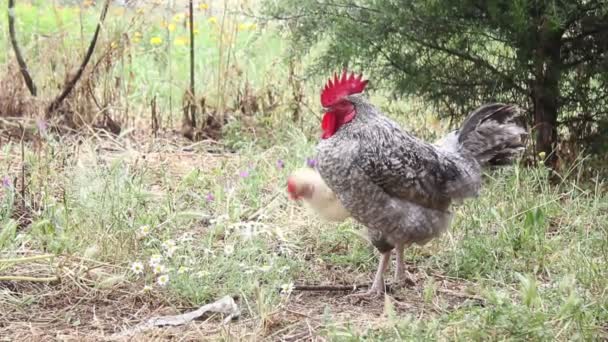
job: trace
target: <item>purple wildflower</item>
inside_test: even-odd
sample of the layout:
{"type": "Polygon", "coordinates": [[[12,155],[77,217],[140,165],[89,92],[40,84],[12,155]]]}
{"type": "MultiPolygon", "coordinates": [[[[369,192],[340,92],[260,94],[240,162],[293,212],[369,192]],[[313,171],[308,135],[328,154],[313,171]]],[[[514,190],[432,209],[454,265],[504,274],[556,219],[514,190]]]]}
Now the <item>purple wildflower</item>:
{"type": "Polygon", "coordinates": [[[46,134],[47,130],[47,125],[46,121],[40,119],[36,121],[37,127],[41,134],[46,134]]]}
{"type": "Polygon", "coordinates": [[[278,160],[277,161],[277,168],[279,169],[283,169],[284,167],[284,162],[280,159],[278,160]]]}
{"type": "Polygon", "coordinates": [[[315,168],[317,164],[317,163],[316,159],[312,158],[307,158],[306,162],[308,167],[313,168],[315,168]]]}
{"type": "Polygon", "coordinates": [[[212,193],[208,193],[206,196],[206,200],[209,202],[215,201],[213,200],[215,199],[213,194],[212,193]]]}
{"type": "Polygon", "coordinates": [[[249,172],[246,170],[242,171],[241,171],[239,175],[241,176],[239,177],[245,178],[249,176],[249,172]]]}
{"type": "Polygon", "coordinates": [[[2,179],[2,184],[4,188],[10,188],[12,183],[9,177],[9,176],[4,175],[2,179]]]}

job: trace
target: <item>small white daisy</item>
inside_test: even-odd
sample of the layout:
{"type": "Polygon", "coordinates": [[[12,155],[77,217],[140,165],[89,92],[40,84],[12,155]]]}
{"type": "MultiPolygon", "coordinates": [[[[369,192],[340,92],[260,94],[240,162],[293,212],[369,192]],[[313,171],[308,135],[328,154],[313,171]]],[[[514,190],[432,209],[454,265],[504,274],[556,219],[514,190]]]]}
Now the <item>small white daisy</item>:
{"type": "Polygon", "coordinates": [[[176,245],[175,241],[171,239],[168,240],[162,243],[163,250],[164,249],[169,249],[175,247],[176,245]]]}
{"type": "Polygon", "coordinates": [[[157,284],[161,286],[166,286],[168,284],[169,280],[169,276],[167,274],[163,274],[157,278],[157,284]]]}
{"type": "Polygon", "coordinates": [[[224,247],[224,251],[225,255],[229,256],[230,255],[234,253],[234,246],[232,245],[225,245],[224,247]]]}
{"type": "Polygon", "coordinates": [[[153,287],[149,285],[145,285],[142,290],[145,293],[151,292],[153,289],[153,287]]]}
{"type": "Polygon", "coordinates": [[[137,275],[139,275],[143,273],[144,267],[143,263],[136,261],[131,264],[131,271],[137,275]]]}
{"type": "Polygon", "coordinates": [[[294,288],[294,284],[292,283],[287,283],[289,284],[285,284],[281,285],[281,290],[282,288],[281,294],[284,295],[290,295],[294,288]]]}
{"type": "Polygon", "coordinates": [[[162,255],[158,254],[154,254],[156,255],[151,256],[149,263],[150,266],[153,267],[154,267],[159,264],[162,260],[162,255]]]}
{"type": "Polygon", "coordinates": [[[142,225],[139,229],[139,235],[143,237],[147,236],[150,233],[151,229],[149,225],[142,225]]]}
{"type": "Polygon", "coordinates": [[[171,246],[165,250],[165,254],[168,258],[172,258],[173,256],[173,255],[177,249],[177,247],[175,246],[171,246]]]}
{"type": "Polygon", "coordinates": [[[166,272],[166,268],[165,266],[161,264],[158,264],[154,266],[153,270],[154,274],[159,274],[164,273],[166,272]]]}

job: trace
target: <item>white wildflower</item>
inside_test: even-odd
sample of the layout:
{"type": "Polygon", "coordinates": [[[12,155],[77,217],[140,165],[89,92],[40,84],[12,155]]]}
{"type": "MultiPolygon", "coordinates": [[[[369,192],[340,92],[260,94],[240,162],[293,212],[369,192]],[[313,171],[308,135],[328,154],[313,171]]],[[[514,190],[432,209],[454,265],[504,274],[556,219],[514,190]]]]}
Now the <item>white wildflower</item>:
{"type": "Polygon", "coordinates": [[[281,290],[282,288],[281,294],[284,295],[290,295],[294,288],[294,284],[292,283],[287,283],[282,285],[281,286],[281,290]]]}
{"type": "Polygon", "coordinates": [[[153,287],[149,285],[145,285],[142,290],[145,293],[151,292],[153,289],[153,287]]]}
{"type": "Polygon", "coordinates": [[[142,225],[139,229],[139,235],[142,237],[148,236],[151,230],[151,229],[149,225],[142,225]]]}
{"type": "Polygon", "coordinates": [[[224,248],[224,254],[228,256],[233,254],[235,249],[233,245],[225,245],[224,248]]]}
{"type": "Polygon", "coordinates": [[[143,263],[136,261],[131,264],[131,271],[137,275],[139,275],[143,273],[144,267],[143,263]]]}
{"type": "Polygon", "coordinates": [[[165,255],[169,258],[171,258],[177,249],[177,247],[176,246],[172,246],[165,250],[165,255]]]}
{"type": "Polygon", "coordinates": [[[169,280],[169,276],[167,274],[163,274],[157,278],[157,284],[161,286],[166,286],[168,284],[169,280]]]}
{"type": "Polygon", "coordinates": [[[151,267],[155,267],[155,266],[159,265],[162,260],[162,255],[158,254],[154,254],[150,259],[149,264],[151,267]]]}
{"type": "Polygon", "coordinates": [[[167,269],[166,268],[165,266],[161,264],[158,264],[154,266],[153,270],[154,274],[160,274],[165,273],[167,269]]]}
{"type": "Polygon", "coordinates": [[[176,244],[174,240],[170,239],[162,243],[162,248],[166,250],[171,248],[176,247],[176,244]]]}

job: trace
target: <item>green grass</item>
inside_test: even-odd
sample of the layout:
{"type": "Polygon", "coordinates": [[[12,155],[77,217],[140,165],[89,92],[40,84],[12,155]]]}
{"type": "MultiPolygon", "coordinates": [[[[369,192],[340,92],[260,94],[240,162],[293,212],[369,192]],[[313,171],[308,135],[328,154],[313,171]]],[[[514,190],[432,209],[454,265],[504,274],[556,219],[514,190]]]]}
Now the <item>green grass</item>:
{"type": "MultiPolygon", "coordinates": [[[[488,172],[481,196],[455,207],[456,218],[447,234],[422,248],[412,247],[405,256],[418,280],[414,288],[397,291],[390,302],[355,305],[344,303],[340,294],[315,296],[281,295],[277,289],[293,283],[366,283],[373,274],[378,259],[372,247],[358,235],[361,227],[353,222],[334,224],[324,223],[285,197],[284,182],[290,171],[303,165],[315,148],[318,121],[308,112],[302,124],[291,124],[283,40],[270,28],[239,33],[231,63],[243,69],[241,77],[220,70],[219,47],[212,34],[212,24],[205,19],[199,23],[197,75],[201,93],[217,106],[217,81],[226,82],[225,95],[229,104],[247,79],[260,92],[276,88],[281,104],[270,112],[256,114],[253,127],[235,119],[229,123],[220,153],[208,153],[218,145],[207,143],[191,145],[170,135],[154,138],[146,129],[106,140],[97,136],[59,137],[52,134],[39,136],[40,143],[26,143],[24,159],[27,187],[24,209],[20,192],[20,143],[13,141],[0,147],[0,177],[7,176],[11,184],[0,189],[0,259],[27,254],[50,253],[70,257],[85,257],[112,267],[90,286],[116,281],[124,287],[107,290],[108,297],[127,291],[139,293],[149,285],[153,294],[175,308],[197,306],[227,295],[239,296],[244,321],[249,330],[219,333],[224,339],[281,334],[281,328],[297,327],[306,320],[286,317],[295,311],[307,309],[309,329],[332,340],[599,340],[607,338],[608,306],[608,201],[605,183],[601,180],[579,180],[575,171],[558,186],[549,186],[545,168],[519,166],[488,172]],[[158,254],[169,278],[167,286],[159,286],[149,260],[158,254]],[[139,276],[129,268],[139,261],[146,267],[139,276]],[[31,221],[19,227],[16,220],[25,211],[31,221]]],[[[175,104],[187,86],[187,48],[167,42],[166,33],[159,25],[162,14],[142,16],[134,27],[129,26],[130,17],[111,12],[103,39],[107,46],[122,31],[143,33],[140,43],[126,46],[131,56],[114,65],[105,78],[133,73],[118,99],[115,111],[122,114],[129,100],[142,111],[155,93],[166,110],[172,97],[175,104]],[[163,37],[163,44],[154,47],[149,43],[151,37],[163,37]]],[[[45,32],[62,41],[57,54],[46,60],[29,57],[38,80],[49,97],[56,80],[49,67],[54,57],[59,69],[67,67],[58,56],[80,50],[79,13],[68,7],[53,12],[48,4],[37,13],[20,4],[18,32],[31,57],[38,33],[45,32]]],[[[389,103],[377,92],[371,99],[419,135],[433,140],[447,128],[414,102],[389,103]]],[[[28,311],[34,321],[44,319],[45,298],[52,298],[52,286],[30,294],[8,291],[0,292],[0,321],[8,326],[13,323],[1,313],[28,311]]],[[[68,283],[80,273],[69,263],[63,266],[52,264],[68,283]]],[[[85,10],[83,31],[92,32],[98,13],[92,9],[85,10]]],[[[0,265],[0,276],[22,272],[27,266],[0,265]]],[[[104,304],[92,295],[81,306],[104,304]]],[[[307,93],[308,102],[316,104],[316,92],[307,93]]],[[[304,87],[316,90],[317,84],[310,79],[304,87]]],[[[185,32],[178,24],[173,34],[177,37],[185,32]]],[[[153,300],[139,297],[138,307],[153,300]]],[[[3,31],[7,25],[2,16],[0,26],[3,31]]],[[[584,160],[574,170],[586,167],[584,160]]]]}

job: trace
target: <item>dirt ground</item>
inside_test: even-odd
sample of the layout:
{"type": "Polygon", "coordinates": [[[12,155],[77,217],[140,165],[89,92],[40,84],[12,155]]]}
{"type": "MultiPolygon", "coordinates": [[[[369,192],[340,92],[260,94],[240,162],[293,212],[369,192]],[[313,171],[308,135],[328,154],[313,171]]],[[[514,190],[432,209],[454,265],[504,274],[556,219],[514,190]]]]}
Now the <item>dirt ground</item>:
{"type": "MultiPolygon", "coordinates": [[[[225,339],[264,340],[278,341],[325,340],[326,332],[346,325],[361,332],[382,327],[390,322],[387,318],[388,311],[392,310],[398,315],[408,314],[416,317],[447,312],[463,306],[483,305],[483,300],[471,293],[471,284],[434,274],[435,292],[430,301],[424,299],[424,278],[430,276],[421,271],[416,273],[415,285],[393,290],[388,297],[362,301],[348,297],[348,291],[293,291],[289,298],[274,311],[260,317],[249,317],[245,314],[227,324],[222,324],[223,318],[216,314],[208,315],[182,326],[158,327],[132,335],[122,334],[128,329],[152,317],[179,314],[197,309],[183,306],[179,302],[150,293],[142,293],[138,284],[125,283],[107,288],[94,288],[87,285],[86,271],[81,276],[67,274],[57,283],[43,284],[0,282],[0,287],[4,300],[0,304],[0,341],[140,341],[161,340],[192,341],[225,339]],[[25,301],[31,305],[22,305],[25,301]],[[328,313],[331,319],[327,320],[328,313]]],[[[100,270],[111,266],[101,266],[94,269],[100,270]]],[[[415,272],[413,265],[409,265],[410,270],[415,272]]],[[[237,301],[240,307],[245,305],[237,301]]],[[[68,264],[67,258],[63,263],[68,264]]]]}

